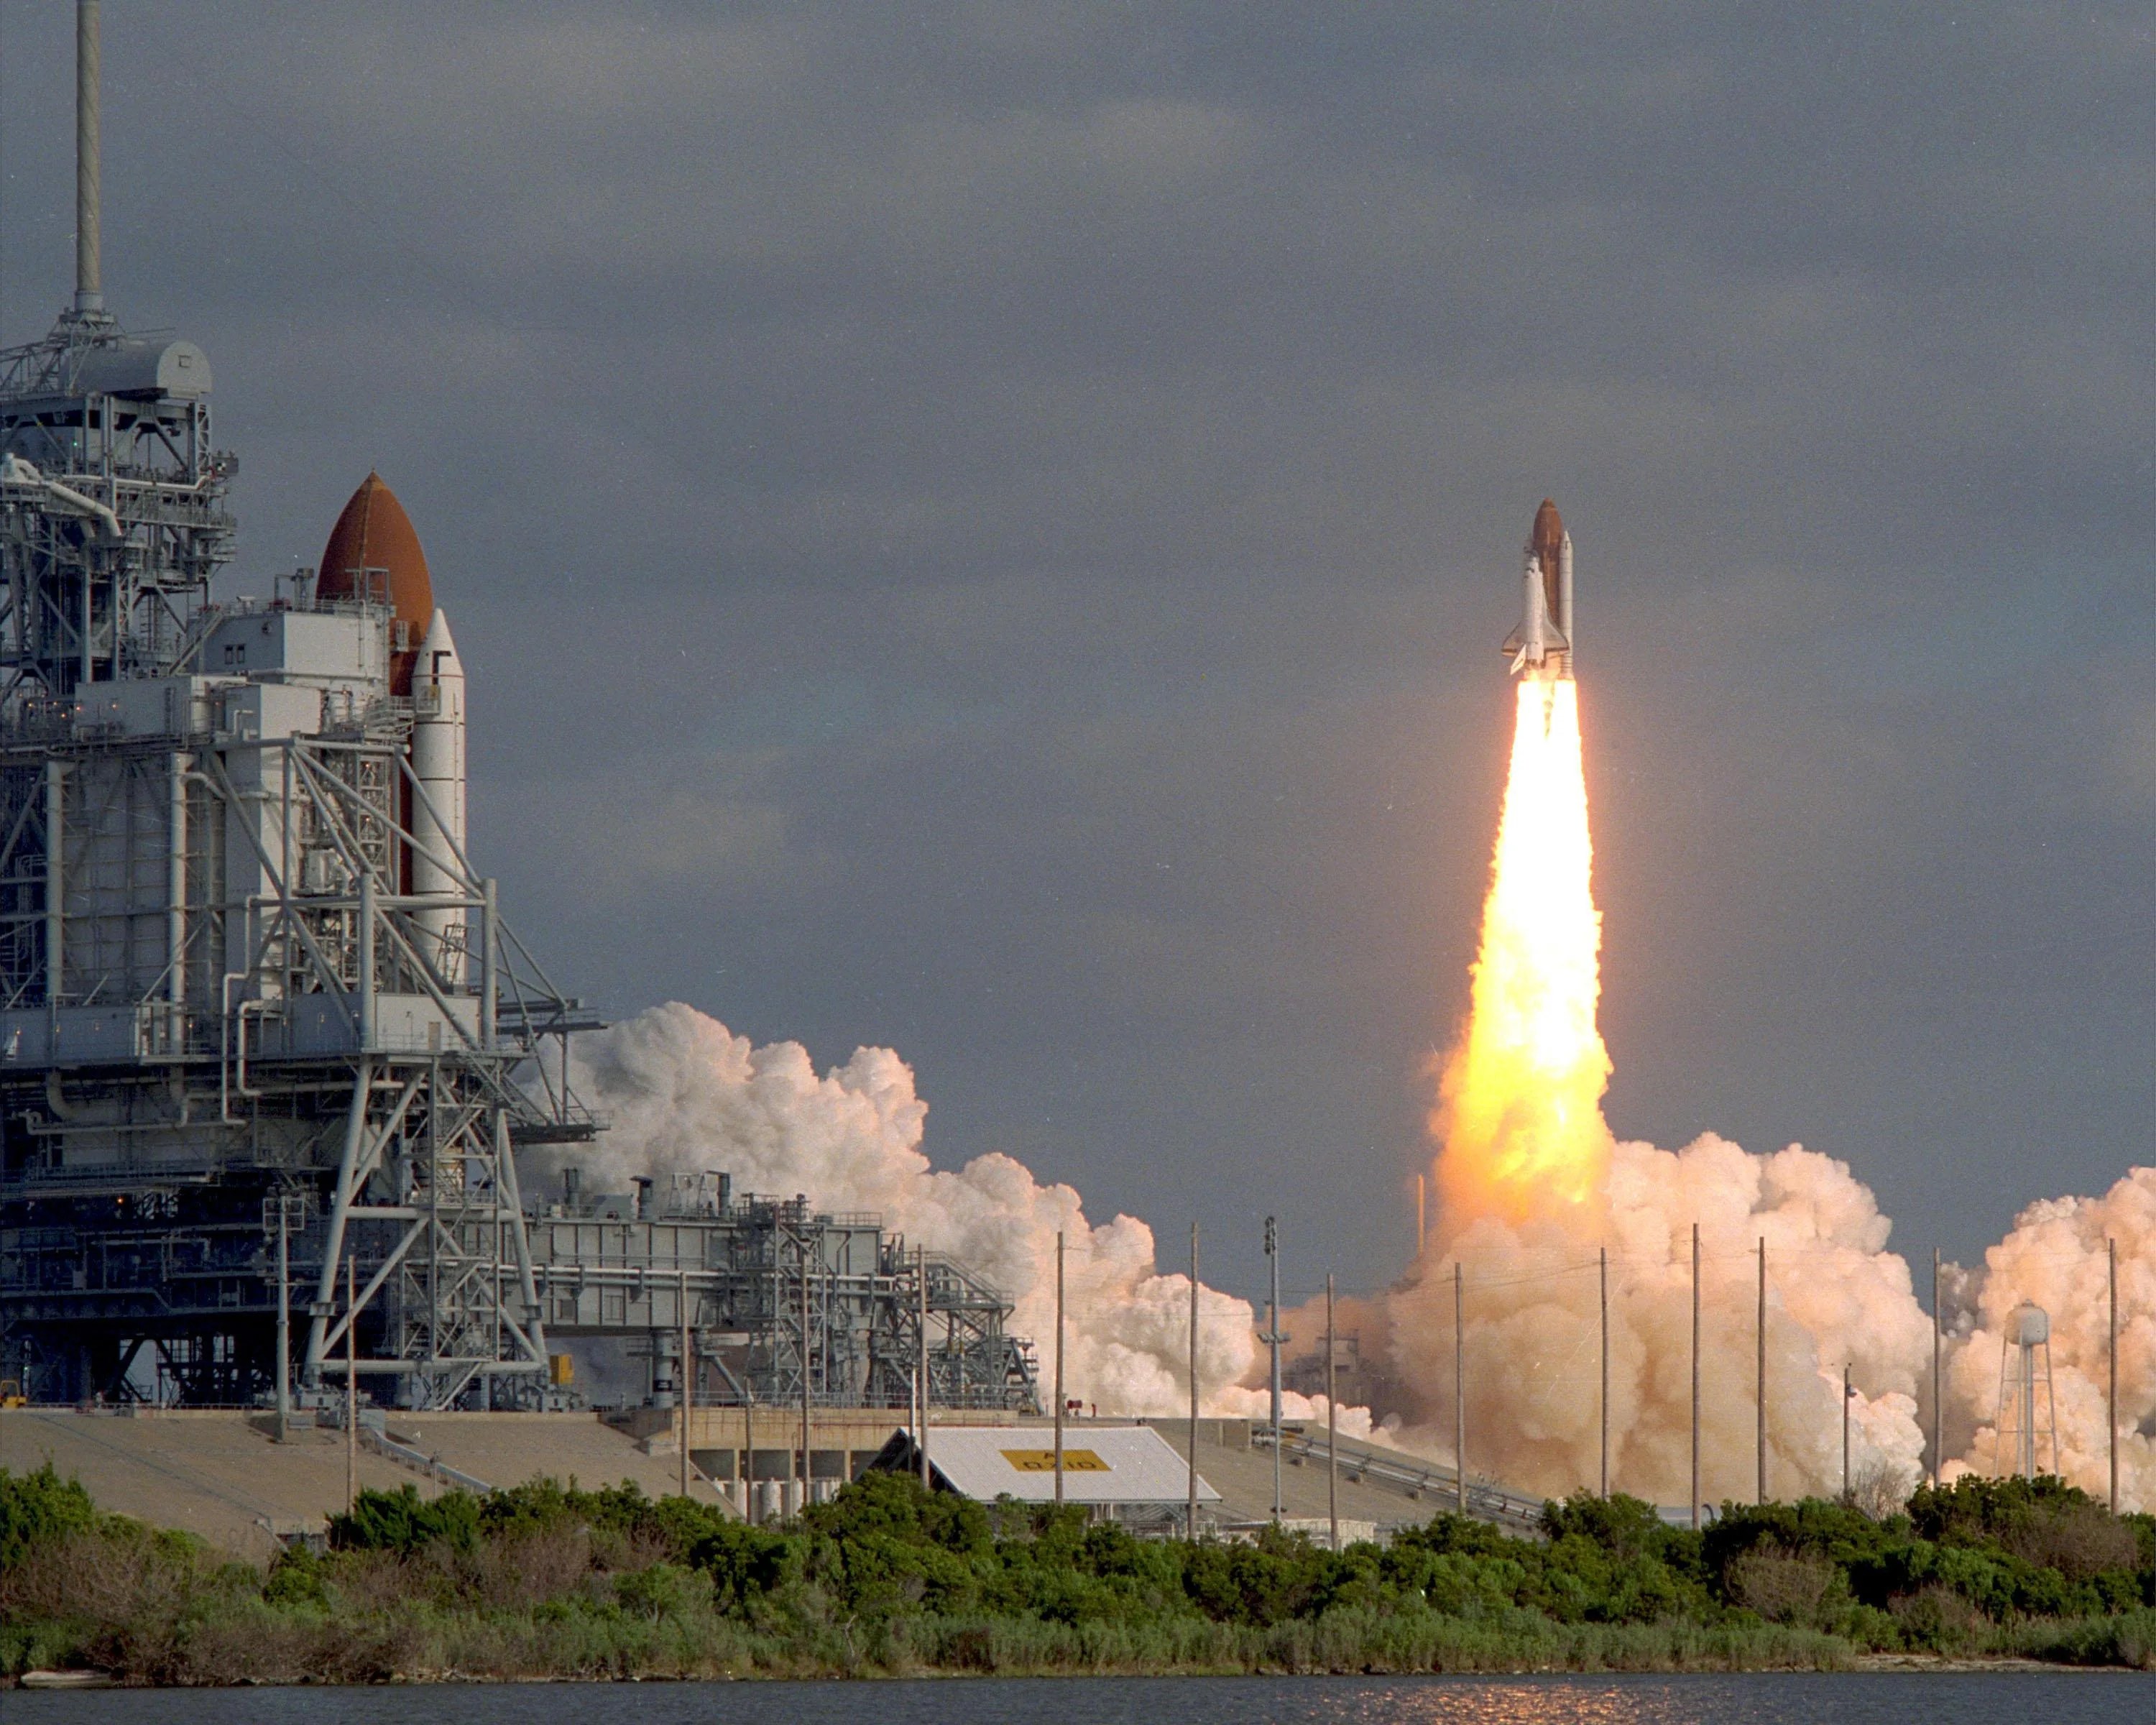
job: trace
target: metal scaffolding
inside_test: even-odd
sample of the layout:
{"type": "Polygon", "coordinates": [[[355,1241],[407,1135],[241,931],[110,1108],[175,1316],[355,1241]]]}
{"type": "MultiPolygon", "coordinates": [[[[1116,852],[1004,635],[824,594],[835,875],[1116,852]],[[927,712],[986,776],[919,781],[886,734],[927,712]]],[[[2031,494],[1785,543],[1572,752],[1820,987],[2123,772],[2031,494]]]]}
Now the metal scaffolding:
{"type": "Polygon", "coordinates": [[[562,1199],[529,1222],[533,1276],[549,1335],[630,1337],[651,1361],[651,1399],[664,1406],[690,1381],[696,1404],[800,1407],[804,1394],[814,1407],[907,1407],[920,1352],[922,1276],[926,1276],[929,1401],[934,1406],[1039,1412],[1037,1371],[1030,1343],[1005,1332],[1011,1307],[998,1291],[953,1258],[916,1253],[871,1214],[815,1213],[804,1198],[734,1197],[726,1175],[675,1176],[663,1192],[642,1181],[636,1194],[586,1199],[572,1169],[562,1199]],[[693,1363],[685,1373],[680,1362],[685,1287],[693,1363]]]}
{"type": "Polygon", "coordinates": [[[376,568],[363,526],[333,568],[299,572],[270,599],[213,603],[209,584],[234,547],[228,496],[238,462],[213,444],[208,358],[190,341],[130,336],[105,309],[99,268],[98,9],[80,0],[78,20],[78,274],[74,299],[44,339],[0,352],[0,1377],[34,1401],[238,1404],[322,1399],[349,1347],[376,1399],[421,1409],[558,1404],[547,1332],[671,1332],[653,1268],[686,1272],[716,1378],[742,1395],[903,1405],[927,1310],[932,1400],[961,1407],[1031,1404],[1030,1357],[1001,1330],[1009,1307],[955,1263],[909,1261],[871,1219],[813,1215],[802,1200],[706,1201],[693,1181],[630,1243],[570,1204],[530,1213],[516,1186],[520,1147],[588,1141],[602,1127],[570,1089],[569,1037],[598,1021],[555,985],[511,928],[465,846],[463,672],[409,521],[372,475],[333,532],[380,503],[394,568],[376,568]]]}
{"type": "Polygon", "coordinates": [[[306,1328],[303,1389],[354,1320],[337,1297],[346,1255],[358,1270],[361,1368],[404,1405],[529,1404],[544,1395],[547,1354],[515,1180],[515,1146],[588,1137],[597,1126],[562,1083],[567,1035],[596,1023],[549,980],[501,916],[495,892],[433,814],[410,752],[427,701],[391,693],[389,608],[367,598],[316,605],[304,578],[269,603],[211,603],[208,582],[232,548],[226,493],[237,463],[213,445],[208,361],[187,341],[135,340],[102,310],[65,312],[44,341],[0,352],[0,1373],[35,1399],[249,1402],[272,1391],[278,1304],[261,1219],[266,1204],[299,1206],[286,1249],[306,1328]],[[415,858],[431,865],[432,892],[410,891],[415,858]]]}

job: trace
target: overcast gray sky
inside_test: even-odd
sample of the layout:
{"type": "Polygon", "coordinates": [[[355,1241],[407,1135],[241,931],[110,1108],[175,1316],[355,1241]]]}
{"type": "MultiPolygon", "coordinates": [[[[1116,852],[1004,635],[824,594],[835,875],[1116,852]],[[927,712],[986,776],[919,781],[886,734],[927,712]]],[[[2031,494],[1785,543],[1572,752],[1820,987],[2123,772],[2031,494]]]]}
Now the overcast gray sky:
{"type": "MultiPolygon", "coordinates": [[[[1255,1286],[1259,1217],[1288,1215],[1289,1282],[1384,1281],[1409,1247],[1429,1060],[1463,1009],[1510,717],[1497,644],[1513,620],[1518,543],[1545,492],[1573,531],[1615,1127],[1671,1146],[1712,1127],[1760,1150],[1796,1140],[1850,1161],[1879,1191],[1904,1251],[1974,1255],[2032,1198],[2102,1188],[2156,1146],[2156,537],[2152,26],[2146,7],[1059,5],[106,4],[105,286],[130,325],[177,326],[211,354],[220,439],[241,453],[239,592],[316,557],[341,502],[375,465],[411,510],[472,673],[476,848],[560,976],[617,1014],[674,997],[829,1061],[885,1043],[915,1064],[939,1163],[998,1147],[1169,1232],[1203,1221],[1221,1281],[1255,1286]]],[[[41,334],[71,286],[71,6],[0,1],[0,335],[41,334]]]]}

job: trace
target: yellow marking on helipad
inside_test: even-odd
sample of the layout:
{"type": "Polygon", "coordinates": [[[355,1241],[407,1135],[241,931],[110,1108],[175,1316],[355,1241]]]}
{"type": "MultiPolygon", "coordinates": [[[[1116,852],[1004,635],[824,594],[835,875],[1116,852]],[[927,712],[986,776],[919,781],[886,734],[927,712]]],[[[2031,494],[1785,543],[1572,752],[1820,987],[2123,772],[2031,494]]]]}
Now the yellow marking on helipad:
{"type": "MultiPolygon", "coordinates": [[[[1006,1449],[1000,1452],[1014,1469],[1020,1471],[1052,1473],[1056,1466],[1053,1450],[1006,1449]]],[[[1096,1452],[1086,1449],[1065,1449],[1063,1453],[1064,1472],[1106,1472],[1112,1469],[1096,1452]]]]}

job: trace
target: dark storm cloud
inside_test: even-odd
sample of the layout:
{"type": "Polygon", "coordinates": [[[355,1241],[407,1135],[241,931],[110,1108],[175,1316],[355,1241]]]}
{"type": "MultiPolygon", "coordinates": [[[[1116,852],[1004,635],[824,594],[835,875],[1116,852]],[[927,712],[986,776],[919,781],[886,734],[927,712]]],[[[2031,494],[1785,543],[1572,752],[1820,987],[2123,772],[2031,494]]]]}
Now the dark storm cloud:
{"type": "MultiPolygon", "coordinates": [[[[672,994],[829,1059],[886,1040],[917,1063],[939,1160],[1007,1147],[1108,1206],[1229,1232],[1277,1204],[1317,1255],[1383,1272],[1406,1235],[1392,1198],[1416,1157],[1424,1063],[1460,1008],[1502,764],[1508,570],[1536,499],[1553,490],[1578,536],[1617,1126],[1670,1142],[1714,1126],[1763,1149],[1796,1137],[1854,1161],[1913,1241],[1971,1250],[2028,1197],[2097,1184],[2149,1153],[2156,927],[2156,526],[2150,514],[2151,39],[2136,11],[1627,7],[1488,9],[1029,6],[107,8],[107,287],[131,322],[180,324],[211,349],[223,436],[244,453],[244,584],[313,557],[342,496],[377,463],[418,519],[475,677],[475,819],[556,968],[621,1011],[672,994]]],[[[65,12],[5,0],[5,332],[33,335],[61,300],[69,230],[65,12]]]]}

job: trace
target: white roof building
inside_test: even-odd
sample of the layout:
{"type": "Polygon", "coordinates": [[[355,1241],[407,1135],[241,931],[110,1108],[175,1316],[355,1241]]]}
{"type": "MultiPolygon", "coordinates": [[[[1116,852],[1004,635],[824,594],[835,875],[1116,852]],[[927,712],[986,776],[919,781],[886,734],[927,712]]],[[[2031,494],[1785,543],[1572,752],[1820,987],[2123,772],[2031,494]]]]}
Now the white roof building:
{"type": "MultiPolygon", "coordinates": [[[[1086,1426],[1065,1431],[1062,1493],[1065,1503],[1088,1505],[1117,1514],[1157,1514],[1186,1509],[1189,1493],[1189,1464],[1158,1432],[1147,1426],[1086,1426]]],[[[927,1445],[932,1478],[937,1486],[987,1503],[1005,1497],[1026,1503],[1053,1503],[1056,1497],[1052,1433],[1039,1426],[929,1427],[927,1445]]],[[[896,1430],[871,1466],[879,1470],[906,1472],[919,1466],[911,1429],[896,1430]]],[[[1218,1504],[1221,1495],[1200,1476],[1196,1494],[1201,1505],[1218,1504]]]]}

